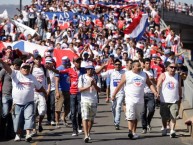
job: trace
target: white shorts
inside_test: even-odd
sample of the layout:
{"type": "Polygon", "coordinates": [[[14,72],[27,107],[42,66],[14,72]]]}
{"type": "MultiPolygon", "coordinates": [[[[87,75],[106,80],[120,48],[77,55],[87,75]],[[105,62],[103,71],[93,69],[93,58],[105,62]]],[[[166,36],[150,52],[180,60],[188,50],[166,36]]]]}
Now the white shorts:
{"type": "Polygon", "coordinates": [[[140,120],[144,105],[145,104],[138,104],[130,102],[131,103],[126,102],[126,119],[129,120],[136,120],[134,119],[140,120]]]}
{"type": "Polygon", "coordinates": [[[47,110],[47,106],[45,98],[42,93],[34,93],[34,102],[35,106],[34,104],[35,113],[36,115],[36,108],[38,111],[38,113],[40,116],[44,116],[45,115],[47,110]]]}

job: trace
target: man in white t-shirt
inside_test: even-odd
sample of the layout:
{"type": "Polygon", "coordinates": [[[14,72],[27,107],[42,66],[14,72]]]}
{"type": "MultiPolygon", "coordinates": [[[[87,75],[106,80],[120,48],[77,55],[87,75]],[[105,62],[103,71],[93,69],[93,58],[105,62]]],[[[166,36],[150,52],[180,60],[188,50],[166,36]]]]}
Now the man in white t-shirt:
{"type": "Polygon", "coordinates": [[[141,71],[141,65],[139,61],[138,60],[134,60],[132,64],[132,70],[130,71],[126,71],[125,74],[123,74],[122,78],[119,84],[115,90],[112,96],[112,100],[114,100],[116,96],[116,95],[123,86],[125,85],[125,92],[126,112],[126,117],[128,121],[128,127],[129,131],[128,136],[130,139],[136,139],[140,137],[136,134],[137,122],[141,117],[141,114],[143,110],[144,102],[144,88],[146,83],[157,98],[158,94],[155,89],[155,87],[154,87],[149,79],[148,75],[145,72],[141,71]]]}
{"type": "MultiPolygon", "coordinates": [[[[44,88],[45,89],[47,90],[47,94],[51,93],[50,92],[50,78],[47,70],[41,63],[42,59],[40,55],[37,53],[38,54],[34,54],[34,64],[31,70],[31,72],[35,77],[39,83],[41,83],[44,88]]],[[[35,112],[37,107],[39,117],[38,128],[39,132],[42,132],[43,130],[42,125],[42,121],[45,115],[47,110],[47,106],[46,102],[47,98],[45,95],[38,91],[34,90],[35,91],[34,96],[35,108],[35,112]]],[[[33,134],[36,134],[36,129],[35,125],[34,128],[33,134]]]]}
{"type": "MultiPolygon", "coordinates": [[[[147,133],[147,129],[150,133],[151,129],[151,125],[150,124],[154,114],[155,110],[155,102],[154,95],[153,93],[147,85],[146,85],[144,89],[144,106],[143,111],[141,116],[142,120],[142,126],[143,130],[142,132],[143,134],[147,133]]],[[[156,70],[150,68],[151,62],[152,61],[148,58],[145,58],[144,61],[144,67],[143,71],[149,76],[149,78],[153,85],[156,85],[157,74],[156,70]]]]}
{"type": "Polygon", "coordinates": [[[31,131],[33,128],[35,122],[34,117],[34,89],[35,89],[46,94],[46,91],[33,75],[30,74],[30,65],[27,63],[23,63],[21,66],[20,71],[14,70],[13,70],[1,59],[0,58],[0,62],[5,70],[9,73],[12,79],[12,87],[13,107],[13,118],[14,130],[16,134],[14,141],[19,141],[21,140],[20,135],[19,133],[22,128],[23,124],[21,123],[24,122],[24,130],[26,130],[26,136],[25,138],[27,142],[30,142],[32,139],[31,135],[31,131]]]}
{"type": "Polygon", "coordinates": [[[101,82],[100,84],[100,79],[97,78],[99,77],[95,74],[94,70],[94,66],[90,65],[85,67],[86,71],[86,74],[81,75],[79,78],[78,84],[78,88],[81,93],[81,104],[82,120],[84,131],[85,136],[84,140],[86,144],[91,139],[90,137],[90,133],[94,120],[95,116],[96,116],[98,100],[98,93],[100,90],[101,82]]]}
{"type": "MultiPolygon", "coordinates": [[[[110,78],[110,96],[112,96],[114,91],[120,82],[121,80],[122,75],[126,72],[123,70],[122,69],[122,64],[120,60],[118,59],[116,59],[114,63],[114,65],[115,69],[112,69],[102,73],[101,74],[102,77],[110,78]]],[[[116,100],[115,98],[112,102],[112,110],[114,121],[115,129],[118,130],[119,130],[120,121],[121,117],[121,110],[124,97],[125,94],[124,89],[125,88],[121,88],[121,89],[116,96],[116,100]]]]}

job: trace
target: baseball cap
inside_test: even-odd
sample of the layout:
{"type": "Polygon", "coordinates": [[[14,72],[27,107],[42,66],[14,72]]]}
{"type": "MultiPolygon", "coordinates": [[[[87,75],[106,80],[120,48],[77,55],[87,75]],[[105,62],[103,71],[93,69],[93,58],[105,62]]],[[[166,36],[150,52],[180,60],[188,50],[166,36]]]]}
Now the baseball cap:
{"type": "Polygon", "coordinates": [[[53,63],[53,59],[51,57],[47,57],[45,60],[46,63],[53,63]]]}
{"type": "Polygon", "coordinates": [[[92,65],[87,65],[89,66],[85,66],[85,69],[94,69],[94,66],[92,65]]]}
{"type": "Polygon", "coordinates": [[[55,49],[52,47],[48,47],[48,51],[53,51],[55,49]]]}
{"type": "Polygon", "coordinates": [[[63,57],[62,58],[62,64],[66,64],[70,63],[70,59],[66,56],[65,56],[63,57]]]}
{"type": "Polygon", "coordinates": [[[37,54],[34,54],[34,59],[41,58],[41,55],[37,54]]]}
{"type": "Polygon", "coordinates": [[[166,55],[171,53],[171,50],[169,49],[165,49],[164,52],[165,56],[166,55]]]}
{"type": "Polygon", "coordinates": [[[111,53],[109,56],[112,57],[114,57],[114,54],[111,53]]]}
{"type": "Polygon", "coordinates": [[[45,57],[51,57],[51,53],[48,51],[44,53],[45,57]]]}
{"type": "Polygon", "coordinates": [[[179,64],[183,64],[183,63],[182,59],[178,59],[176,63],[179,64]]]}
{"type": "Polygon", "coordinates": [[[153,54],[152,57],[153,58],[157,58],[157,54],[153,54]]]}
{"type": "Polygon", "coordinates": [[[28,63],[23,63],[21,64],[21,68],[22,68],[26,66],[26,67],[30,67],[30,64],[28,63]]]}

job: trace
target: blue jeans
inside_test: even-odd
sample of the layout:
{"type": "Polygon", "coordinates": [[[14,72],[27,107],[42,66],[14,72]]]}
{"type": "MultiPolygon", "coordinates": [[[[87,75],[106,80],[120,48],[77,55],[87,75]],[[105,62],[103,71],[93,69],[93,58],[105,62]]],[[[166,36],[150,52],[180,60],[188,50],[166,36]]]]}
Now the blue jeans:
{"type": "Polygon", "coordinates": [[[76,131],[77,132],[79,126],[79,129],[82,129],[81,125],[82,121],[81,112],[81,96],[79,92],[78,94],[74,95],[76,94],[71,94],[70,99],[70,104],[71,118],[73,131],[76,131]],[[77,115],[78,113],[78,117],[77,119],[77,115]]]}
{"type": "Polygon", "coordinates": [[[6,116],[10,113],[12,106],[12,97],[10,96],[3,96],[2,99],[2,117],[5,118],[6,118],[6,116]]]}
{"type": "Polygon", "coordinates": [[[14,104],[13,114],[12,117],[13,115],[14,131],[17,132],[18,132],[18,130],[23,128],[24,125],[24,130],[29,129],[33,129],[34,125],[34,120],[35,122],[34,118],[35,114],[34,116],[34,102],[28,102],[27,104],[23,105],[14,104]]]}
{"type": "Polygon", "coordinates": [[[120,96],[116,98],[114,99],[116,100],[112,101],[112,112],[114,119],[114,123],[115,125],[119,125],[120,123],[121,113],[121,109],[124,97],[125,96],[120,96]]]}
{"type": "Polygon", "coordinates": [[[47,120],[50,121],[55,121],[55,90],[53,91],[51,91],[47,101],[47,120]]]}
{"type": "Polygon", "coordinates": [[[154,94],[152,93],[146,93],[144,96],[144,107],[141,118],[142,120],[142,127],[143,129],[147,129],[147,125],[150,125],[152,119],[155,111],[155,103],[154,94]],[[148,113],[147,115],[147,111],[148,109],[148,113]]]}

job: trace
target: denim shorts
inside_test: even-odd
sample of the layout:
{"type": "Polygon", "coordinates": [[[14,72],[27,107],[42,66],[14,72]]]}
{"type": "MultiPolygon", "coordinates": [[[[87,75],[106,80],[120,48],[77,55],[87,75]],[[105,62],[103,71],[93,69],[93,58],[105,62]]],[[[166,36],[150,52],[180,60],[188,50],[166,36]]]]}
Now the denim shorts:
{"type": "Polygon", "coordinates": [[[2,117],[5,118],[6,118],[6,116],[10,113],[12,106],[12,97],[10,96],[3,96],[2,99],[2,117]]]}
{"type": "Polygon", "coordinates": [[[85,120],[94,120],[95,116],[96,116],[97,108],[97,103],[82,102],[81,103],[81,107],[82,119],[85,120]]]}
{"type": "Polygon", "coordinates": [[[13,106],[13,110],[12,114],[13,118],[14,130],[16,132],[18,132],[18,130],[23,128],[24,126],[24,130],[29,129],[33,129],[34,123],[34,102],[28,102],[27,104],[23,105],[14,104],[13,106]]]}

